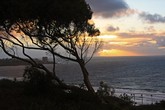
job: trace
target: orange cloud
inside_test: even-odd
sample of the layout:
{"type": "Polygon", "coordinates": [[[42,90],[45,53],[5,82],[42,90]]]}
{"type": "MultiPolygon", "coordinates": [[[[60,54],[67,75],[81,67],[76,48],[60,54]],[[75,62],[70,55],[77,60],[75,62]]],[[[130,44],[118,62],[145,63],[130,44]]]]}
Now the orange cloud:
{"type": "Polygon", "coordinates": [[[99,56],[141,56],[139,54],[134,52],[123,50],[113,49],[109,49],[111,50],[102,50],[98,52],[99,56]]]}

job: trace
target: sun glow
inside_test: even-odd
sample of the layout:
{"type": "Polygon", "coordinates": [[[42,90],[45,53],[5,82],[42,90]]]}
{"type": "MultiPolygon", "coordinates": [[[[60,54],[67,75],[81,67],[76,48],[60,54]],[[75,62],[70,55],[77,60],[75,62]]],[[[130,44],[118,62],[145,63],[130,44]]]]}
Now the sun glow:
{"type": "Polygon", "coordinates": [[[107,56],[105,57],[112,56],[138,56],[138,54],[136,53],[124,50],[113,49],[107,50],[103,49],[105,50],[100,50],[102,51],[98,52],[99,56],[107,56]]]}
{"type": "Polygon", "coordinates": [[[115,35],[101,35],[96,37],[99,37],[97,38],[106,39],[113,39],[118,37],[115,35]]]}

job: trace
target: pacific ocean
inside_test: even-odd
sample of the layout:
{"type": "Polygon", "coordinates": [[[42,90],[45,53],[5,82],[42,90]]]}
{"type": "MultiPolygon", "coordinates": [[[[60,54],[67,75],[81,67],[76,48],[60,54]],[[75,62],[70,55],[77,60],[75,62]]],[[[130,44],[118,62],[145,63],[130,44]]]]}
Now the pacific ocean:
{"type": "MultiPolygon", "coordinates": [[[[91,60],[87,65],[87,68],[89,72],[89,77],[93,86],[97,88],[98,86],[99,88],[99,83],[100,81],[104,81],[108,85],[111,87],[115,88],[117,94],[125,92],[127,93],[140,95],[138,96],[141,97],[143,95],[151,99],[147,99],[151,102],[151,100],[157,102],[155,101],[165,100],[165,56],[139,56],[137,57],[96,57],[91,60]]],[[[56,72],[59,77],[65,82],[70,84],[74,84],[78,85],[83,83],[83,79],[80,68],[78,64],[67,61],[65,61],[56,64],[56,72]]],[[[1,66],[0,69],[0,77],[12,78],[17,77],[21,78],[23,73],[24,67],[25,66],[1,66]]],[[[45,65],[50,69],[52,69],[52,65],[48,64],[45,65]]]]}

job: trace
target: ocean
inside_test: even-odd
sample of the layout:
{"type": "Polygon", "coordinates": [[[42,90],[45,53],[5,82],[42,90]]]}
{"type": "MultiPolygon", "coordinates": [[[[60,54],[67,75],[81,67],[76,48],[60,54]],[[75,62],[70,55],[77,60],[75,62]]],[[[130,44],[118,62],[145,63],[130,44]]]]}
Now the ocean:
{"type": "MultiPolygon", "coordinates": [[[[139,57],[96,57],[91,60],[87,65],[87,66],[90,76],[89,75],[92,85],[96,88],[100,87],[99,86],[100,81],[104,81],[109,86],[115,88],[115,95],[119,96],[120,94],[125,93],[126,93],[131,96],[133,101],[135,101],[139,104],[149,104],[153,103],[158,102],[161,100],[165,100],[165,56],[148,56],[150,57],[145,56],[141,56],[139,57]]],[[[63,81],[70,84],[74,84],[78,85],[83,83],[82,75],[80,69],[80,68],[76,63],[72,63],[68,61],[64,62],[61,62],[56,65],[56,71],[58,76],[63,79],[63,81]]],[[[3,67],[4,66],[0,67],[0,76],[4,78],[7,77],[5,78],[21,77],[24,69],[24,66],[7,66],[3,67]]],[[[52,68],[50,64],[45,65],[50,69],[52,68]]]]}

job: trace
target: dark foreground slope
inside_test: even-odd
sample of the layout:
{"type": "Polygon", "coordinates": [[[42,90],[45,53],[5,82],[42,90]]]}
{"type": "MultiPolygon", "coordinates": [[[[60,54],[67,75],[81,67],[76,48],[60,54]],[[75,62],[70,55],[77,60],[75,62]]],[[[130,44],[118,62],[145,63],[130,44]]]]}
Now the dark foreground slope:
{"type": "Polygon", "coordinates": [[[86,91],[81,89],[69,90],[65,90],[61,88],[54,85],[50,87],[45,89],[39,88],[32,88],[24,82],[15,82],[7,80],[0,80],[0,110],[165,110],[163,104],[159,104],[150,106],[144,106],[134,107],[130,105],[132,104],[127,103],[120,99],[115,97],[104,97],[106,103],[101,103],[96,96],[91,95],[91,94],[86,91]]]}

